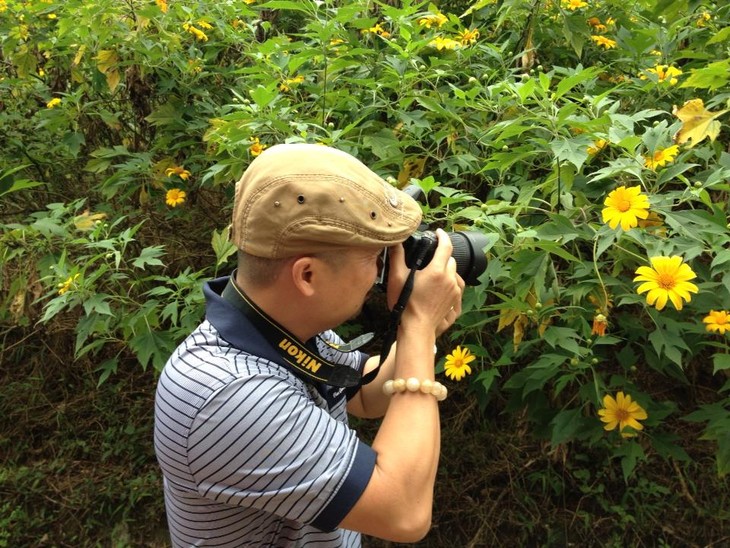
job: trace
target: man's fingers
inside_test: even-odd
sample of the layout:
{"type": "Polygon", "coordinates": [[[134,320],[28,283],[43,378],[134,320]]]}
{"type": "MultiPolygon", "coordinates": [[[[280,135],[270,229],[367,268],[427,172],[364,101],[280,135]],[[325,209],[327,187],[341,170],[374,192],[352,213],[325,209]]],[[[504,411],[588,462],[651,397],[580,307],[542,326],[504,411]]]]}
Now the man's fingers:
{"type": "MultiPolygon", "coordinates": [[[[452,257],[453,246],[446,232],[440,228],[435,231],[438,239],[438,245],[434,253],[432,260],[434,262],[444,264],[452,257]]],[[[454,263],[454,269],[456,266],[454,261],[454,263]]]]}

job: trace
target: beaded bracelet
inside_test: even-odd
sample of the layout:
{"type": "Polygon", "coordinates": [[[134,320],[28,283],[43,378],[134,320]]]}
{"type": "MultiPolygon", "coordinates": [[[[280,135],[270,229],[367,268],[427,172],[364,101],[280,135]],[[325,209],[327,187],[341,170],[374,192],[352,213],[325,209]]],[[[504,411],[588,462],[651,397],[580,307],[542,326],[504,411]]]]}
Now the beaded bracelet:
{"type": "Polygon", "coordinates": [[[389,380],[384,383],[382,388],[385,395],[393,395],[394,393],[413,392],[419,392],[433,395],[439,401],[445,400],[448,394],[447,388],[438,381],[432,381],[428,379],[420,380],[414,377],[407,378],[409,379],[398,378],[393,380],[389,380]]]}

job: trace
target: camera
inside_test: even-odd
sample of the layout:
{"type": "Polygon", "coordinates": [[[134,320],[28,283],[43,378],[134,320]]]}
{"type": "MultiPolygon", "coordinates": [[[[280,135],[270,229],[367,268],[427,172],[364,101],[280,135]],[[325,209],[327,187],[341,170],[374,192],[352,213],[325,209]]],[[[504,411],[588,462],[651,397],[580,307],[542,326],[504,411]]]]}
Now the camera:
{"type": "MultiPolygon", "coordinates": [[[[487,265],[486,256],[482,249],[487,245],[487,237],[480,232],[468,231],[447,232],[447,234],[453,245],[452,256],[456,262],[456,270],[466,284],[474,286],[479,285],[478,277],[485,271],[487,265]]],[[[423,232],[417,232],[410,236],[403,244],[405,252],[405,263],[410,268],[421,269],[428,265],[433,257],[438,241],[436,233],[428,230],[423,232]]]]}
{"type": "MultiPolygon", "coordinates": [[[[482,233],[474,231],[447,232],[447,234],[453,245],[452,256],[456,262],[457,272],[467,285],[475,286],[480,284],[478,278],[486,269],[487,263],[486,256],[483,250],[488,242],[487,236],[482,233]]],[[[422,224],[418,230],[403,242],[406,265],[411,269],[419,270],[427,266],[433,257],[438,241],[436,233],[428,229],[428,225],[422,224]]],[[[425,194],[417,185],[411,185],[402,190],[419,202],[425,202],[425,194]]],[[[383,283],[387,278],[387,253],[383,258],[384,265],[382,269],[379,283],[383,283]]]]}

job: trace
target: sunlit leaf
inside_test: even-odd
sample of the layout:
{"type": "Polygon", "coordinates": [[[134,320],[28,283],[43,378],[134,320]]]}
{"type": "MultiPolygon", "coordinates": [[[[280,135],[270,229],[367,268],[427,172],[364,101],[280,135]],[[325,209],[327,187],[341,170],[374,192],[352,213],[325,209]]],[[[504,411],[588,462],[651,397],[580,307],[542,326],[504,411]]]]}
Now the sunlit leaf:
{"type": "Polygon", "coordinates": [[[708,137],[713,141],[717,138],[721,128],[721,123],[716,119],[728,110],[713,112],[706,109],[702,99],[697,98],[688,101],[680,108],[673,108],[673,114],[683,122],[682,128],[674,135],[674,141],[678,144],[684,144],[689,143],[688,146],[693,147],[708,137]]]}

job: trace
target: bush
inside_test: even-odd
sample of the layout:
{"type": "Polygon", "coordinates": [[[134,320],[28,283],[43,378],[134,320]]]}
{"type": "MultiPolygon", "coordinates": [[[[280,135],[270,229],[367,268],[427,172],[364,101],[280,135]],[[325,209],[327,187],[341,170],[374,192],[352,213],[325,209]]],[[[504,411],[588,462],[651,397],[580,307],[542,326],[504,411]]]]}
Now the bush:
{"type": "MultiPolygon", "coordinates": [[[[466,294],[464,315],[439,346],[445,355],[457,344],[476,358],[447,415],[460,437],[445,443],[441,475],[450,504],[435,535],[493,542],[518,530],[524,543],[613,543],[720,539],[727,534],[727,474],[730,469],[730,352],[730,297],[728,201],[730,166],[726,121],[730,107],[729,8],[705,2],[475,1],[378,3],[334,1],[217,2],[0,0],[0,211],[3,296],[0,305],[7,364],[29,363],[40,380],[73,367],[72,380],[96,399],[114,398],[107,390],[128,390],[124,378],[143,378],[151,408],[153,379],[172,349],[202,316],[200,281],[230,270],[233,250],[226,237],[233,185],[253,157],[276,142],[320,142],[349,151],[400,187],[415,183],[426,192],[425,218],[435,226],[482,231],[489,236],[487,272],[466,294]],[[474,477],[464,503],[455,478],[474,477]],[[466,520],[452,509],[458,503],[473,509],[466,520]],[[509,501],[496,516],[492,500],[509,501]],[[683,513],[669,510],[690,502],[683,513]]],[[[18,444],[2,473],[3,492],[16,493],[1,509],[0,543],[39,542],[51,506],[44,507],[42,480],[75,459],[95,463],[108,457],[103,439],[90,439],[85,453],[71,427],[40,442],[18,444]]],[[[96,487],[143,472],[113,487],[127,494],[99,502],[91,520],[112,519],[122,543],[134,508],[161,505],[150,490],[156,471],[149,446],[124,437],[116,426],[102,425],[103,436],[121,437],[123,471],[93,477],[96,487]],[[131,486],[141,482],[146,496],[136,499],[131,486]]],[[[28,419],[49,386],[30,383],[6,414],[8,425],[28,419]]],[[[102,540],[107,533],[86,525],[49,542],[73,545],[84,531],[102,540]]],[[[121,408],[136,415],[134,433],[150,428],[149,409],[137,404],[121,408]]],[[[65,510],[89,505],[76,482],[65,510]]],[[[438,373],[461,366],[453,353],[439,361],[438,373]]],[[[7,370],[3,394],[24,380],[7,370]]]]}

